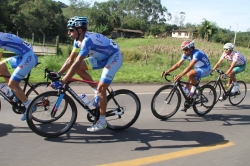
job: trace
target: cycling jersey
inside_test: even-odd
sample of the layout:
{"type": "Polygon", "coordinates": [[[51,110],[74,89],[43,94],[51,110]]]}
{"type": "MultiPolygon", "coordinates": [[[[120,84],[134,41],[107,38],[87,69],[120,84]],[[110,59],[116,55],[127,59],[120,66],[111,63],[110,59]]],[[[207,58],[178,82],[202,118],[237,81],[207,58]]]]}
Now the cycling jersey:
{"type": "Polygon", "coordinates": [[[0,32],[0,48],[3,48],[4,50],[8,50],[8,51],[16,53],[18,56],[22,56],[28,52],[32,50],[32,45],[29,43],[20,38],[15,35],[7,33],[0,32]]]}
{"type": "Polygon", "coordinates": [[[82,42],[78,41],[75,40],[73,46],[73,52],[78,53],[79,56],[83,56],[86,57],[87,55],[91,56],[84,60],[86,65],[87,65],[88,70],[95,69],[99,69],[104,68],[101,76],[100,81],[106,84],[111,84],[112,80],[113,80],[116,73],[119,69],[121,67],[123,58],[118,45],[111,39],[110,39],[103,35],[98,33],[86,32],[84,38],[82,42]]]}
{"type": "Polygon", "coordinates": [[[37,57],[32,50],[32,46],[30,43],[26,42],[22,39],[12,34],[0,32],[0,48],[16,53],[18,55],[5,59],[4,61],[8,69],[15,69],[12,75],[11,74],[11,79],[15,81],[20,82],[30,71],[37,63],[38,61],[37,57]]]}
{"type": "Polygon", "coordinates": [[[194,66],[197,68],[206,68],[210,67],[210,62],[207,56],[204,52],[197,49],[194,49],[190,56],[188,56],[184,54],[183,55],[181,59],[184,60],[188,59],[189,61],[194,60],[196,60],[197,61],[194,66]]]}
{"type": "Polygon", "coordinates": [[[210,75],[211,71],[210,62],[207,56],[204,52],[197,49],[194,49],[190,56],[188,56],[184,54],[183,55],[181,59],[183,60],[187,60],[188,59],[189,61],[196,60],[196,62],[194,66],[197,74],[196,79],[196,80],[200,80],[199,79],[210,75]]]}
{"type": "Polygon", "coordinates": [[[220,58],[221,59],[226,59],[230,61],[232,64],[233,60],[235,62],[236,60],[236,66],[240,66],[246,64],[246,59],[240,52],[236,51],[233,50],[230,55],[227,55],[224,51],[220,58]]]}
{"type": "Polygon", "coordinates": [[[75,40],[74,42],[73,51],[77,53],[81,56],[87,57],[85,56],[89,55],[99,60],[103,60],[107,59],[114,54],[119,51],[119,48],[117,44],[111,39],[110,39],[103,35],[98,33],[86,32],[84,38],[82,42],[77,41],[75,40]]]}

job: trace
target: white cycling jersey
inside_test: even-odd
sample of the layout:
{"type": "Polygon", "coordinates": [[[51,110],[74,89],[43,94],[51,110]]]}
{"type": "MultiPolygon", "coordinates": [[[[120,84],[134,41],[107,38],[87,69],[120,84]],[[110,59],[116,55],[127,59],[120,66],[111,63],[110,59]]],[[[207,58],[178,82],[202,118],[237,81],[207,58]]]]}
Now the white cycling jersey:
{"type": "Polygon", "coordinates": [[[220,58],[221,59],[226,59],[230,61],[232,63],[234,61],[236,61],[236,66],[240,66],[245,64],[246,63],[246,59],[240,52],[236,51],[233,50],[230,55],[227,55],[224,51],[220,58]]]}

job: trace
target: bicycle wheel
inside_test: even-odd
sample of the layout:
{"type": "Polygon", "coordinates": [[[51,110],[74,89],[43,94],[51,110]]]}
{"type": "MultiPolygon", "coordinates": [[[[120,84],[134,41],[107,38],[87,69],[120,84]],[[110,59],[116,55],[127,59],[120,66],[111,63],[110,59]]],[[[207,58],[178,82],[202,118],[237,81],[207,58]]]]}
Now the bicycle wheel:
{"type": "Polygon", "coordinates": [[[216,91],[216,95],[217,97],[215,103],[217,103],[218,102],[221,95],[221,89],[222,89],[220,84],[215,81],[211,81],[206,84],[213,86],[216,91]]]}
{"type": "Polygon", "coordinates": [[[27,110],[26,117],[28,125],[32,131],[41,136],[46,137],[57,137],[65,133],[70,130],[75,123],[77,116],[77,110],[76,106],[74,102],[69,96],[65,94],[60,103],[56,101],[59,99],[59,95],[57,91],[49,91],[41,94],[34,98],[31,102],[27,110]],[[34,120],[34,117],[38,117],[38,119],[49,122],[51,123],[45,123],[37,122],[37,120],[34,120]],[[53,112],[57,109],[55,107],[56,104],[60,104],[56,112],[55,116],[52,116],[53,112]],[[69,111],[65,111],[65,104],[69,106],[67,110],[69,111]]]}
{"type": "MultiPolygon", "coordinates": [[[[31,100],[39,94],[40,94],[47,91],[52,90],[52,87],[51,89],[48,85],[47,87],[47,82],[40,82],[42,83],[38,83],[33,86],[35,87],[30,87],[30,90],[29,88],[26,94],[27,98],[31,100]]],[[[25,112],[26,108],[20,103],[18,103],[19,107],[19,109],[17,109],[14,107],[12,107],[12,109],[15,113],[19,114],[23,114],[25,112]]]]}
{"type": "Polygon", "coordinates": [[[237,81],[239,85],[239,88],[238,92],[234,93],[235,94],[230,94],[229,97],[229,102],[234,106],[235,106],[241,103],[244,99],[246,95],[247,91],[247,87],[245,83],[246,82],[241,81],[237,81]]]}
{"type": "Polygon", "coordinates": [[[196,98],[194,103],[193,105],[193,109],[196,114],[200,116],[203,116],[210,112],[214,106],[216,102],[217,97],[216,96],[216,91],[212,85],[204,84],[206,85],[201,86],[201,88],[202,90],[200,95],[196,98]]]}
{"type": "Polygon", "coordinates": [[[107,101],[108,99],[107,106],[106,116],[107,124],[107,128],[114,131],[124,130],[134,124],[138,118],[141,110],[141,104],[139,99],[137,95],[133,92],[129,90],[125,89],[120,89],[122,90],[113,91],[115,92],[109,95],[108,94],[107,101]]]}
{"type": "Polygon", "coordinates": [[[151,110],[154,116],[159,119],[165,120],[173,116],[178,110],[180,106],[181,102],[181,95],[179,90],[177,88],[174,92],[173,89],[173,85],[166,85],[157,90],[152,99],[151,104],[151,110]],[[170,93],[171,92],[173,93],[170,93]]]}

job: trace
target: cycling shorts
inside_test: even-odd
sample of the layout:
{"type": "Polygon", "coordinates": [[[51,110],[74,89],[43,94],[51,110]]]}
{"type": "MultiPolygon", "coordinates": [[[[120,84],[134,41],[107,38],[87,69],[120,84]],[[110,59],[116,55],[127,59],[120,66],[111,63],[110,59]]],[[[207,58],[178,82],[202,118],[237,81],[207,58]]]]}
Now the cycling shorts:
{"type": "Polygon", "coordinates": [[[10,79],[11,79],[17,82],[20,82],[31,70],[33,68],[37,65],[38,61],[38,59],[36,55],[35,55],[33,51],[30,51],[28,52],[22,56],[16,56],[5,59],[4,61],[8,69],[15,69],[13,73],[12,74],[10,79]]]}
{"type": "Polygon", "coordinates": [[[85,63],[87,66],[88,70],[92,70],[99,69],[103,68],[103,71],[100,80],[100,82],[102,82],[106,84],[111,84],[111,83],[113,80],[116,73],[119,69],[121,67],[123,58],[121,53],[122,52],[118,51],[107,59],[105,60],[99,60],[96,58],[91,56],[91,57],[84,59],[85,63]]]}
{"type": "Polygon", "coordinates": [[[210,67],[206,67],[208,68],[195,68],[197,74],[196,79],[197,80],[202,79],[200,78],[206,77],[210,75],[212,71],[210,67]]]}
{"type": "Polygon", "coordinates": [[[245,64],[238,66],[234,67],[233,70],[235,74],[237,74],[245,70],[246,66],[246,62],[245,64]]]}

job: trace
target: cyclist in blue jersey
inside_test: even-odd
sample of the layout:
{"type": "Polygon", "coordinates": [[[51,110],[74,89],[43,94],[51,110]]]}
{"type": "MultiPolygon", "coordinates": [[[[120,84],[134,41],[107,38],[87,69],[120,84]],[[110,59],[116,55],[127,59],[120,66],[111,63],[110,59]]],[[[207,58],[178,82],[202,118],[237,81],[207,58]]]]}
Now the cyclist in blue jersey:
{"type": "MultiPolygon", "coordinates": [[[[0,74],[8,76],[10,76],[10,78],[4,78],[6,82],[7,82],[9,87],[18,99],[23,103],[26,108],[27,109],[30,102],[23,91],[19,84],[22,79],[31,71],[31,69],[35,67],[38,62],[37,56],[35,54],[32,49],[32,45],[31,44],[16,36],[12,34],[0,32],[0,48],[8,51],[16,53],[18,55],[5,59],[0,62],[0,74]],[[15,69],[11,76],[10,74],[9,69],[15,69]]],[[[26,118],[25,113],[21,119],[22,120],[26,120],[26,118]]]]}
{"type": "MultiPolygon", "coordinates": [[[[210,62],[208,57],[203,51],[196,49],[195,50],[195,46],[194,41],[190,40],[185,40],[181,45],[181,49],[183,50],[183,54],[180,60],[175,64],[168,70],[162,72],[161,75],[162,77],[175,70],[180,67],[180,66],[185,60],[189,60],[190,62],[187,68],[183,70],[180,74],[177,75],[174,79],[175,82],[179,81],[184,75],[187,75],[188,79],[188,82],[193,85],[197,85],[198,84],[197,80],[204,77],[209,76],[212,70],[211,71],[210,62]]],[[[186,93],[190,93],[189,92],[191,88],[191,85],[186,85],[188,90],[186,93]]],[[[185,107],[181,110],[183,111],[186,111],[187,109],[185,107]]]]}
{"type": "Polygon", "coordinates": [[[87,128],[88,131],[93,132],[103,129],[107,127],[106,117],[107,97],[106,91],[109,86],[114,78],[116,73],[122,65],[122,60],[123,58],[118,45],[112,40],[101,34],[87,31],[88,22],[87,17],[83,17],[75,16],[69,20],[67,25],[69,37],[74,40],[73,48],[71,53],[58,73],[61,74],[65,73],[67,71],[66,75],[63,77],[62,81],[52,82],[52,86],[56,89],[61,87],[76,73],[83,79],[93,81],[92,77],[86,72],[88,70],[103,69],[102,74],[97,87],[95,85],[89,84],[94,90],[96,94],[96,99],[99,98],[100,113],[100,117],[97,123],[96,123],[91,127],[87,128]]]}

